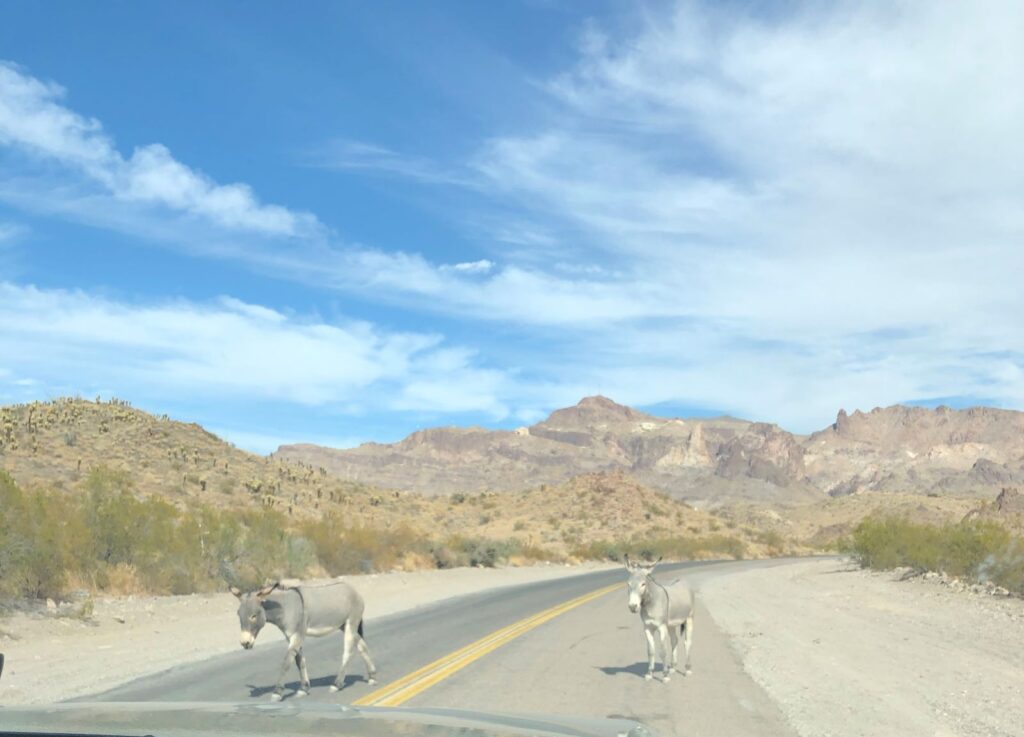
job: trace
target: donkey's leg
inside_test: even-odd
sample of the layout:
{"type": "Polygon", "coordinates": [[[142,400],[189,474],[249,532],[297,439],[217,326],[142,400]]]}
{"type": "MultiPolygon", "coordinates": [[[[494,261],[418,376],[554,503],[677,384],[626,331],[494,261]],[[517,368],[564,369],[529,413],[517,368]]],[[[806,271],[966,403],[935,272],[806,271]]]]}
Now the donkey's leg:
{"type": "Polygon", "coordinates": [[[295,654],[295,662],[300,674],[300,687],[294,696],[299,697],[308,695],[310,688],[310,682],[306,662],[301,646],[295,654]]]}
{"type": "Polygon", "coordinates": [[[679,630],[674,626],[670,626],[668,630],[670,638],[671,649],[670,652],[671,658],[668,663],[668,670],[671,672],[677,670],[678,656],[678,648],[681,637],[679,630]]]}
{"type": "Polygon", "coordinates": [[[644,631],[647,646],[648,662],[648,670],[644,677],[647,680],[652,680],[655,667],[656,646],[652,629],[645,626],[644,631]]]}
{"type": "Polygon", "coordinates": [[[663,624],[659,626],[658,631],[662,647],[662,662],[663,680],[666,682],[670,681],[672,652],[673,644],[670,640],[670,629],[667,625],[663,624]]]}
{"type": "Polygon", "coordinates": [[[690,666],[690,653],[691,649],[693,625],[694,621],[692,612],[686,621],[683,636],[685,659],[683,674],[688,675],[693,672],[690,666]]]}
{"type": "Polygon", "coordinates": [[[366,665],[368,682],[371,685],[376,683],[376,668],[369,653],[369,649],[367,644],[362,636],[357,635],[356,645],[359,653],[366,665]]]}
{"type": "Polygon", "coordinates": [[[298,663],[298,652],[301,648],[302,643],[302,639],[297,633],[288,638],[288,649],[283,660],[278,679],[274,691],[271,695],[272,700],[277,701],[281,700],[283,696],[284,681],[293,660],[298,663]]]}
{"type": "Polygon", "coordinates": [[[332,691],[337,691],[344,687],[344,676],[346,667],[353,650],[357,636],[353,628],[347,623],[343,630],[343,649],[341,658],[341,662],[336,680],[329,689],[332,691]]]}

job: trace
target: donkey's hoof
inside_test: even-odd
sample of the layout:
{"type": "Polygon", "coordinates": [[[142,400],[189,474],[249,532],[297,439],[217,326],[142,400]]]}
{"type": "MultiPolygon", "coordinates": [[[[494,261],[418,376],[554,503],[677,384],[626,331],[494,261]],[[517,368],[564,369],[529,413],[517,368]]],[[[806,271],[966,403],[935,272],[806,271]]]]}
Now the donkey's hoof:
{"type": "Polygon", "coordinates": [[[376,678],[377,677],[370,677],[367,681],[369,685],[376,685],[378,682],[376,678]]]}
{"type": "Polygon", "coordinates": [[[329,691],[333,693],[333,692],[337,692],[341,689],[340,688],[337,684],[331,684],[329,688],[329,691]]]}
{"type": "Polygon", "coordinates": [[[304,690],[300,689],[295,692],[294,697],[297,698],[301,698],[307,696],[308,696],[308,690],[304,690]]]}
{"type": "Polygon", "coordinates": [[[692,671],[693,672],[691,668],[687,667],[683,673],[684,676],[688,676],[692,675],[692,671]]]}
{"type": "Polygon", "coordinates": [[[278,693],[272,693],[270,696],[270,700],[274,702],[277,702],[282,700],[283,696],[282,694],[278,693]]]}
{"type": "Polygon", "coordinates": [[[653,680],[654,677],[652,673],[647,673],[643,676],[645,680],[649,681],[653,680]]]}

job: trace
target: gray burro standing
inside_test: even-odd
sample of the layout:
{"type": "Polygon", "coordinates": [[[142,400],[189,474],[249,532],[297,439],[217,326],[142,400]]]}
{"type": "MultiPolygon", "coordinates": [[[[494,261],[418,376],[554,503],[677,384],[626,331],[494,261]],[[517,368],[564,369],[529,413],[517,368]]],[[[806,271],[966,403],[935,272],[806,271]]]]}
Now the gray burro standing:
{"type": "Polygon", "coordinates": [[[240,601],[238,612],[241,628],[241,646],[247,649],[252,648],[259,632],[268,621],[282,631],[289,645],[272,698],[279,701],[282,697],[284,680],[293,659],[299,672],[301,685],[295,696],[305,696],[309,693],[310,683],[302,648],[306,636],[318,637],[328,635],[339,630],[343,632],[343,648],[338,675],[330,690],[337,691],[344,686],[345,668],[355,648],[366,663],[369,684],[376,684],[376,671],[363,636],[363,615],[365,607],[362,597],[348,584],[340,580],[317,584],[303,584],[297,581],[280,581],[247,594],[233,586],[230,590],[240,601]]]}
{"type": "Polygon", "coordinates": [[[628,605],[631,612],[639,612],[643,625],[647,646],[648,670],[644,677],[649,680],[654,676],[656,653],[656,637],[661,640],[663,656],[663,681],[668,682],[673,669],[677,670],[677,650],[680,639],[684,640],[685,666],[680,672],[684,675],[690,675],[690,652],[692,637],[694,600],[692,591],[683,580],[678,579],[663,585],[653,578],[653,570],[661,558],[651,564],[633,563],[626,555],[625,562],[629,572],[628,587],[628,605]]]}

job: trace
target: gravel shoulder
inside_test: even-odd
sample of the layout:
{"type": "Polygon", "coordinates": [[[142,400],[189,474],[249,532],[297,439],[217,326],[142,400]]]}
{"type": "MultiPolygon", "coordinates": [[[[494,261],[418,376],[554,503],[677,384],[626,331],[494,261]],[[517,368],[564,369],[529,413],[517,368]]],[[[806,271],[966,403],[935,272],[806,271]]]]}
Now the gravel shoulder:
{"type": "Polygon", "coordinates": [[[765,689],[800,735],[820,737],[951,735],[997,737],[1024,734],[1024,601],[953,590],[934,581],[916,579],[900,582],[894,574],[865,572],[837,559],[819,559],[708,580],[702,584],[700,597],[719,627],[728,634],[745,670],[765,689]]]}
{"type": "MultiPolygon", "coordinates": [[[[41,613],[18,613],[0,619],[0,650],[7,658],[0,684],[0,705],[49,703],[101,691],[171,667],[238,650],[239,624],[236,616],[237,600],[229,593],[204,595],[152,597],[132,596],[95,599],[92,616],[86,619],[41,613]]],[[[466,568],[344,577],[362,594],[367,603],[366,621],[458,596],[495,588],[575,575],[607,566],[590,564],[577,566],[554,565],[493,569],[466,568]]],[[[278,631],[262,633],[257,648],[278,642],[278,631]]]]}

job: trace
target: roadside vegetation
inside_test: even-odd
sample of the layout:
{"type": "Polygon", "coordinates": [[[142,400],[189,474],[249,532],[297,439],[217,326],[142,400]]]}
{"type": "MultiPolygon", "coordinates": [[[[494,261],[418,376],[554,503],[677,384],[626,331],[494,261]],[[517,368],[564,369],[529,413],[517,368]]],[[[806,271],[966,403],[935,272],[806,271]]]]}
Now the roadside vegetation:
{"type": "Polygon", "coordinates": [[[0,472],[0,598],[58,598],[70,590],[81,589],[94,592],[180,594],[222,589],[228,583],[250,588],[274,577],[341,574],[403,568],[442,568],[468,565],[489,567],[510,562],[527,562],[561,557],[512,539],[499,541],[455,535],[435,540],[407,526],[380,529],[348,525],[338,513],[317,520],[297,521],[278,511],[269,509],[228,510],[202,506],[182,509],[155,497],[139,498],[133,492],[130,478],[120,472],[98,467],[86,477],[83,494],[20,488],[9,475],[0,472]]]}
{"type": "Polygon", "coordinates": [[[571,548],[540,546],[515,534],[499,539],[478,535],[439,533],[431,536],[408,524],[368,525],[335,510],[314,519],[296,519],[277,509],[253,507],[235,509],[205,505],[175,505],[157,496],[139,496],[128,473],[100,466],[89,471],[78,491],[20,487],[8,474],[0,472],[0,600],[47,598],[59,599],[74,591],[115,594],[181,594],[219,590],[230,584],[248,588],[278,577],[331,576],[402,568],[406,570],[474,566],[522,565],[541,561],[620,560],[625,553],[648,558],[742,558],[750,553],[746,541],[724,533],[637,535],[620,542],[605,540],[576,542],[571,548]]]}
{"type": "Polygon", "coordinates": [[[839,548],[850,555],[862,566],[877,570],[889,570],[906,566],[918,572],[934,571],[976,583],[991,583],[1018,594],[1024,594],[1024,539],[996,522],[972,520],[940,525],[914,522],[904,517],[886,516],[868,518],[860,523],[839,548]]]}
{"type": "Polygon", "coordinates": [[[737,537],[723,534],[713,533],[701,536],[664,536],[647,539],[635,538],[622,542],[603,540],[581,545],[573,550],[572,556],[583,559],[618,561],[627,554],[637,558],[654,559],[660,557],[668,559],[696,559],[723,558],[742,559],[748,555],[746,543],[737,537]]]}

